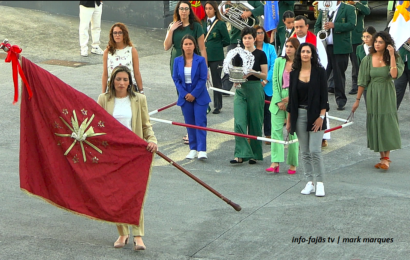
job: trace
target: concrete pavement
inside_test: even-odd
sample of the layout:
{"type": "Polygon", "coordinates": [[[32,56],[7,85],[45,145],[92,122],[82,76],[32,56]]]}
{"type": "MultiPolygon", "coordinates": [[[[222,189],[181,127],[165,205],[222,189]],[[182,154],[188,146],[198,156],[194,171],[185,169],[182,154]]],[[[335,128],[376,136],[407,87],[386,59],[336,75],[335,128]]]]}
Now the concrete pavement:
{"type": "MultiPolygon", "coordinates": [[[[19,105],[12,105],[13,89],[10,65],[0,60],[1,89],[0,152],[0,259],[246,259],[407,259],[410,254],[409,202],[410,110],[409,98],[407,93],[399,110],[399,117],[403,149],[392,152],[390,169],[386,172],[373,168],[380,156],[366,148],[365,113],[363,100],[355,116],[355,123],[347,128],[333,132],[328,147],[323,150],[326,171],[325,182],[326,197],[320,198],[300,195],[305,183],[301,167],[295,175],[286,175],[286,165],[282,163],[280,173],[275,175],[264,172],[270,164],[270,147],[264,144],[264,161],[253,165],[246,164],[235,166],[228,164],[233,157],[234,137],[213,133],[208,134],[208,161],[188,161],[184,159],[189,150],[182,142],[184,128],[153,122],[160,150],[231,200],[241,205],[242,211],[238,212],[157,156],[155,160],[145,208],[146,252],[133,252],[131,244],[122,249],[114,249],[112,245],[118,236],[115,226],[71,214],[21,192],[19,188],[19,105]],[[343,238],[359,238],[361,242],[343,243],[343,238]],[[312,238],[325,238],[325,243],[313,243],[312,238]],[[308,240],[304,243],[291,242],[302,237],[308,240]],[[376,238],[376,242],[365,242],[363,238],[376,238]],[[393,238],[393,242],[384,240],[377,242],[377,238],[393,238]]],[[[23,48],[23,55],[95,100],[101,91],[102,57],[97,55],[81,58],[78,43],[78,17],[52,15],[32,10],[0,6],[3,21],[0,30],[0,40],[6,38],[23,48]],[[42,63],[52,59],[88,63],[84,66],[74,67],[50,65],[42,63]]],[[[150,111],[175,101],[176,93],[169,71],[170,53],[163,50],[164,30],[153,30],[129,25],[131,39],[139,52],[142,77],[150,111]]],[[[233,98],[225,96],[221,115],[208,114],[208,127],[233,131],[233,98]]],[[[385,10],[376,9],[365,21],[365,25],[371,24],[381,31],[385,25],[385,10]]],[[[355,97],[349,95],[346,111],[337,111],[333,95],[329,95],[331,115],[347,119],[355,97]]],[[[154,115],[159,118],[183,122],[181,111],[177,106],[154,115]]],[[[114,21],[102,21],[101,48],[107,44],[108,32],[114,21]]],[[[346,89],[350,89],[350,69],[349,65],[346,89]]],[[[331,121],[332,126],[340,125],[338,121],[331,121]]]]}

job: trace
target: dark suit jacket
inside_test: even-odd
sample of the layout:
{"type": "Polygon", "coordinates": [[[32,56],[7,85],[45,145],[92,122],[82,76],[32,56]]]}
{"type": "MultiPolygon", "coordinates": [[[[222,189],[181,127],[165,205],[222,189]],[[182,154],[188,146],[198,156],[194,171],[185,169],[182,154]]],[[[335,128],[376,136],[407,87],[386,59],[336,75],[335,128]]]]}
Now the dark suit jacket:
{"type": "MultiPolygon", "coordinates": [[[[348,54],[353,52],[352,43],[352,32],[356,25],[356,16],[355,9],[352,5],[346,4],[342,2],[339,7],[334,21],[333,36],[333,42],[334,46],[333,53],[336,54],[348,54]]],[[[320,12],[314,27],[314,31],[316,35],[322,28],[322,12],[320,12]]]]}
{"type": "Polygon", "coordinates": [[[91,8],[90,7],[94,8],[95,7],[95,3],[98,5],[96,6],[100,6],[101,2],[102,1],[80,1],[80,5],[82,5],[86,7],[87,7],[91,8]]]}
{"type": "Polygon", "coordinates": [[[358,1],[360,2],[356,2],[354,6],[356,10],[357,18],[357,23],[353,31],[352,32],[352,44],[358,44],[362,43],[362,39],[361,39],[364,27],[364,20],[365,16],[370,14],[370,9],[368,5],[368,1],[358,1]]]}
{"type": "Polygon", "coordinates": [[[204,57],[194,54],[191,70],[191,78],[193,90],[191,92],[187,87],[185,82],[184,63],[184,56],[178,56],[174,61],[173,72],[172,76],[179,94],[177,105],[182,106],[186,101],[185,96],[189,93],[195,97],[195,101],[200,105],[208,105],[211,100],[207,91],[206,86],[207,75],[208,69],[204,57]]]}
{"type": "MultiPolygon", "coordinates": [[[[211,26],[216,23],[212,29],[205,43],[207,53],[207,57],[208,61],[217,61],[224,60],[224,54],[223,47],[230,45],[230,37],[226,25],[225,21],[220,21],[216,18],[211,26]]],[[[205,32],[204,37],[206,37],[207,33],[207,20],[205,19],[202,23],[203,31],[205,32]]]]}
{"type": "MultiPolygon", "coordinates": [[[[328,109],[329,105],[328,102],[328,98],[327,75],[325,69],[322,67],[312,67],[310,77],[310,81],[315,88],[309,89],[308,96],[308,107],[307,112],[308,122],[306,131],[312,131],[313,124],[320,115],[322,109],[328,109]]],[[[294,134],[296,131],[296,123],[298,116],[298,108],[299,110],[297,85],[299,80],[299,74],[300,70],[290,71],[289,94],[289,102],[286,110],[290,113],[291,121],[291,125],[290,134],[294,134]]],[[[327,128],[326,120],[323,120],[322,130],[328,129],[327,128]]]]}

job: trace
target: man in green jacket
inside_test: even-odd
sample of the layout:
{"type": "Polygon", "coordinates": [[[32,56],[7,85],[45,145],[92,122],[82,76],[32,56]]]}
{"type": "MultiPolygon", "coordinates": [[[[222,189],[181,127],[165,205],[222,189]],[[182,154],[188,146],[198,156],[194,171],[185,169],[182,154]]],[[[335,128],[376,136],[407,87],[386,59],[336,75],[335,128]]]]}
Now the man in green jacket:
{"type": "MultiPolygon", "coordinates": [[[[264,14],[264,4],[260,1],[247,1],[247,3],[251,5],[254,9],[246,11],[243,11],[241,16],[243,20],[252,16],[252,18],[256,19],[256,25],[260,21],[256,18],[264,14]]],[[[242,41],[241,37],[240,36],[241,32],[242,31],[235,27],[231,24],[230,39],[230,44],[227,48],[227,52],[237,47],[238,41],[238,40],[242,41]]],[[[229,91],[230,91],[233,85],[233,83],[229,81],[229,75],[225,74],[223,78],[222,79],[223,85],[223,89],[229,91]]],[[[225,7],[228,9],[230,6],[227,4],[225,7]]],[[[252,19],[248,19],[248,23],[250,23],[252,19]]],[[[243,47],[243,44],[240,45],[243,47]]],[[[226,95],[230,95],[228,94],[223,94],[226,95]]]]}
{"type": "Polygon", "coordinates": [[[408,84],[410,85],[410,37],[406,42],[405,44],[407,44],[407,48],[404,47],[404,43],[401,47],[400,46],[399,53],[404,63],[404,70],[402,75],[398,79],[394,80],[395,87],[396,89],[397,109],[398,111],[401,102],[403,98],[408,84]]]}
{"type": "MultiPolygon", "coordinates": [[[[329,89],[329,92],[335,94],[335,98],[337,105],[337,110],[344,110],[347,100],[345,93],[345,72],[348,66],[349,54],[353,52],[351,34],[356,25],[356,16],[355,9],[353,6],[346,4],[341,1],[337,1],[337,4],[333,11],[329,12],[329,21],[324,25],[324,29],[329,31],[329,35],[326,39],[327,48],[326,49],[328,60],[328,64],[326,70],[328,78],[333,71],[335,89],[329,89]]],[[[314,27],[315,35],[322,29],[322,12],[320,12],[314,27]]]]}

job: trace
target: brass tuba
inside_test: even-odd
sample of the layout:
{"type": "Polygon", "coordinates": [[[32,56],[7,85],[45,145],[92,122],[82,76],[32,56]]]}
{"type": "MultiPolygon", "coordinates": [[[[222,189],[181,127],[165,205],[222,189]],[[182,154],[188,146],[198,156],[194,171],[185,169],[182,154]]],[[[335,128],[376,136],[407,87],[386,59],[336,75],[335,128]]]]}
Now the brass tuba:
{"type": "Polygon", "coordinates": [[[246,2],[248,1],[223,1],[218,5],[218,10],[223,20],[227,22],[231,23],[231,25],[240,30],[244,29],[246,27],[252,27],[256,25],[257,25],[257,21],[254,17],[250,17],[246,19],[242,19],[241,16],[244,11],[250,11],[254,9],[251,5],[246,2]],[[231,7],[229,9],[225,14],[223,10],[223,9],[226,4],[230,4],[229,3],[226,2],[230,2],[231,7]]]}

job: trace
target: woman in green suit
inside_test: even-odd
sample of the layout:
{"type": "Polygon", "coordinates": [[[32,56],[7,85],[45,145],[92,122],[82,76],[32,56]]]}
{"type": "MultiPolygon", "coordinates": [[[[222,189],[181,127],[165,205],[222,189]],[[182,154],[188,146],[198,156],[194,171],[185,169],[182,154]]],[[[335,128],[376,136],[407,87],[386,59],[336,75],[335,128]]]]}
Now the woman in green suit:
{"type": "MultiPolygon", "coordinates": [[[[285,46],[285,56],[277,58],[275,61],[272,82],[273,94],[269,109],[271,113],[271,139],[284,140],[283,133],[283,129],[287,116],[286,108],[289,100],[289,78],[292,67],[293,61],[296,51],[300,45],[299,40],[294,37],[287,39],[285,46]]],[[[271,143],[271,166],[265,171],[279,173],[279,163],[284,161],[284,145],[277,143],[271,143]]],[[[295,174],[298,163],[298,143],[293,143],[289,145],[287,159],[287,163],[290,167],[288,170],[288,174],[295,174]]],[[[296,134],[292,135],[289,135],[289,140],[297,139],[296,134]]]]}
{"type": "MultiPolygon", "coordinates": [[[[221,78],[222,68],[217,68],[223,65],[224,55],[223,47],[230,45],[230,37],[227,29],[226,24],[222,19],[218,10],[218,4],[214,1],[207,1],[205,5],[205,11],[206,15],[202,23],[202,27],[205,34],[205,44],[207,52],[208,58],[208,66],[210,69],[210,73],[212,77],[212,81],[213,87],[217,88],[222,89],[222,83],[221,78]]],[[[213,114],[219,114],[222,107],[222,93],[214,90],[213,95],[214,109],[213,114]]]]}

